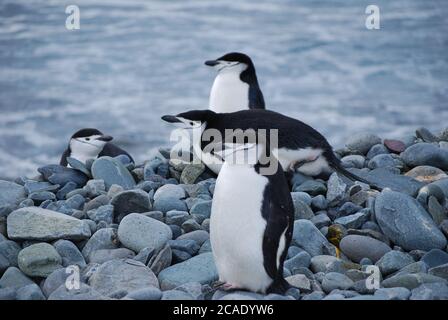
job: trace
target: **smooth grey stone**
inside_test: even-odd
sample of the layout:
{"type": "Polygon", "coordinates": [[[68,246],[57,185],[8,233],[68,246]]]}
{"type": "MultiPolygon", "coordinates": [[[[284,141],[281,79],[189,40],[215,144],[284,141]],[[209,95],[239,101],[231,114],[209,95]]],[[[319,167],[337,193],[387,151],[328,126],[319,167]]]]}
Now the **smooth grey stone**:
{"type": "Polygon", "coordinates": [[[371,147],[367,154],[367,158],[370,159],[371,159],[377,155],[384,154],[388,154],[389,152],[389,150],[384,145],[380,143],[381,144],[377,144],[371,147]]]}
{"type": "Polygon", "coordinates": [[[206,253],[195,256],[184,262],[176,264],[165,269],[160,272],[158,277],[160,282],[161,290],[168,290],[189,282],[198,282],[202,284],[209,284],[218,279],[218,274],[214,262],[212,253],[206,253]]]}
{"type": "Polygon", "coordinates": [[[330,294],[331,295],[339,294],[342,295],[346,298],[352,298],[360,295],[359,293],[353,290],[347,290],[335,289],[331,291],[330,294]]]}
{"type": "Polygon", "coordinates": [[[366,257],[364,258],[362,258],[359,262],[360,265],[372,265],[374,264],[372,260],[366,257]]]}
{"type": "Polygon", "coordinates": [[[320,300],[324,299],[325,295],[325,293],[319,291],[315,291],[311,293],[303,296],[302,299],[303,300],[310,300],[308,301],[320,300]]]}
{"type": "Polygon", "coordinates": [[[201,246],[205,241],[209,240],[210,236],[209,233],[203,230],[196,230],[198,231],[193,231],[182,235],[176,238],[178,239],[175,240],[181,240],[190,239],[196,241],[197,244],[201,246]]]}
{"type": "Polygon", "coordinates": [[[38,285],[34,284],[29,284],[31,285],[28,285],[18,289],[16,299],[19,300],[45,300],[45,297],[42,292],[38,285]]]}
{"type": "Polygon", "coordinates": [[[9,267],[4,273],[0,279],[0,288],[20,288],[27,285],[35,283],[30,279],[24,273],[17,268],[15,267],[9,267]]]}
{"type": "Polygon", "coordinates": [[[350,289],[354,290],[360,294],[364,294],[362,295],[369,294],[373,294],[375,291],[375,289],[367,288],[367,283],[366,279],[362,279],[364,280],[359,280],[355,282],[354,283],[350,288],[350,289]]]}
{"type": "Polygon", "coordinates": [[[173,235],[173,239],[175,239],[182,235],[182,231],[181,227],[177,226],[179,225],[170,224],[167,226],[169,226],[171,230],[173,235]]]}
{"type": "Polygon", "coordinates": [[[427,273],[428,271],[428,267],[424,262],[420,261],[406,265],[393,275],[407,274],[416,273],[427,273]]]}
{"type": "Polygon", "coordinates": [[[135,181],[131,174],[125,166],[118,160],[107,156],[103,156],[95,160],[93,164],[91,169],[93,178],[96,179],[103,180],[105,184],[107,191],[111,185],[116,184],[121,186],[125,189],[132,189],[135,185],[135,181]]]}
{"type": "Polygon", "coordinates": [[[376,263],[380,270],[383,275],[388,275],[393,273],[414,262],[413,257],[408,254],[403,252],[395,251],[389,251],[379,260],[376,263]]]}
{"type": "Polygon", "coordinates": [[[395,191],[407,194],[411,196],[415,196],[418,192],[420,188],[424,186],[424,183],[410,177],[405,176],[395,173],[388,168],[378,168],[367,172],[357,169],[349,169],[349,171],[369,181],[373,184],[382,188],[388,188],[395,191]]]}
{"type": "Polygon", "coordinates": [[[319,195],[313,198],[312,199],[311,205],[314,209],[323,210],[327,209],[328,205],[328,201],[326,200],[325,196],[321,195],[319,195]]]}
{"type": "Polygon", "coordinates": [[[28,207],[16,210],[7,217],[8,236],[11,239],[41,240],[46,241],[61,239],[79,240],[87,238],[91,236],[90,230],[87,224],[83,221],[57,212],[35,207],[28,207]]]}
{"type": "Polygon", "coordinates": [[[447,217],[448,217],[446,211],[443,207],[434,196],[430,196],[429,198],[428,205],[428,211],[431,215],[433,220],[438,227],[447,217]]]}
{"type": "Polygon", "coordinates": [[[164,216],[162,212],[160,211],[149,211],[151,212],[141,213],[144,215],[159,221],[164,222],[164,216]]]}
{"type": "Polygon", "coordinates": [[[377,290],[374,294],[374,295],[382,300],[408,300],[411,295],[411,291],[409,289],[402,287],[396,287],[394,288],[381,288],[377,290]]]}
{"type": "Polygon", "coordinates": [[[340,248],[345,255],[355,262],[360,262],[364,258],[368,258],[374,262],[378,261],[385,254],[391,250],[391,248],[383,242],[373,238],[365,236],[357,235],[346,235],[340,242],[340,248]]]}
{"type": "Polygon", "coordinates": [[[194,240],[190,240],[186,239],[188,240],[171,240],[167,242],[170,246],[172,250],[178,250],[186,252],[192,256],[194,255],[199,251],[200,247],[194,240]]]}
{"type": "Polygon", "coordinates": [[[194,214],[201,215],[205,217],[209,218],[211,214],[211,209],[212,201],[210,200],[206,201],[199,202],[193,205],[190,211],[190,214],[194,214]]]}
{"type": "Polygon", "coordinates": [[[347,188],[347,186],[343,181],[342,179],[338,177],[337,173],[332,173],[327,183],[327,188],[328,188],[327,192],[326,197],[329,202],[330,206],[338,203],[344,199],[345,197],[345,192],[347,188]]]}
{"type": "Polygon", "coordinates": [[[159,221],[137,213],[132,213],[124,217],[119,226],[118,231],[118,236],[121,243],[126,247],[136,252],[138,252],[145,247],[149,247],[158,250],[164,246],[172,237],[171,229],[165,224],[159,221]]]}
{"type": "Polygon", "coordinates": [[[435,276],[423,273],[410,273],[408,274],[401,274],[395,275],[384,280],[381,284],[384,288],[399,287],[403,287],[407,288],[411,290],[425,283],[429,283],[442,282],[446,283],[446,280],[435,276]]]}
{"type": "Polygon", "coordinates": [[[339,259],[333,256],[327,255],[318,255],[311,258],[310,267],[311,270],[315,273],[323,272],[324,273],[335,271],[335,269],[339,269],[339,271],[342,271],[343,267],[342,266],[342,261],[339,259]]]}
{"type": "Polygon", "coordinates": [[[29,199],[33,200],[36,203],[40,203],[47,200],[55,200],[56,198],[55,194],[49,191],[37,191],[39,192],[35,192],[29,195],[29,199]]]}
{"type": "Polygon", "coordinates": [[[205,170],[205,166],[202,162],[198,164],[187,164],[183,171],[182,172],[180,179],[181,182],[187,184],[194,184],[199,177],[205,170]]]}
{"type": "Polygon", "coordinates": [[[118,193],[111,201],[111,203],[114,207],[114,213],[115,219],[118,223],[126,216],[131,213],[140,213],[147,212],[151,210],[151,206],[148,194],[141,190],[129,190],[118,193]]]}
{"type": "Polygon", "coordinates": [[[303,251],[289,259],[284,262],[284,267],[291,271],[292,274],[296,268],[302,268],[300,267],[308,268],[310,264],[311,260],[311,257],[307,252],[303,251]]]}
{"type": "Polygon", "coordinates": [[[102,221],[103,221],[108,225],[112,223],[113,223],[114,213],[114,206],[112,205],[104,205],[95,209],[87,211],[87,216],[92,220],[98,223],[102,221]]]}
{"type": "Polygon", "coordinates": [[[159,289],[155,287],[149,287],[145,288],[139,289],[129,292],[125,297],[131,299],[136,300],[160,300],[162,297],[162,291],[159,289]]]}
{"type": "Polygon", "coordinates": [[[327,188],[324,183],[314,180],[309,180],[305,181],[294,189],[295,192],[303,192],[308,194],[311,196],[316,196],[320,194],[324,195],[327,191],[327,188]]]}
{"type": "Polygon", "coordinates": [[[365,159],[363,156],[359,155],[350,155],[343,157],[341,160],[341,164],[346,168],[356,168],[361,169],[363,168],[365,163],[365,159]]]}
{"type": "Polygon", "coordinates": [[[47,243],[38,243],[29,246],[19,252],[18,259],[18,263],[20,270],[29,276],[34,277],[46,277],[52,273],[56,269],[62,268],[62,259],[54,247],[47,243]]]}
{"type": "Polygon", "coordinates": [[[439,249],[433,249],[428,252],[422,257],[422,261],[426,263],[430,269],[431,268],[436,267],[448,263],[448,253],[445,252],[439,249]]]}
{"type": "Polygon", "coordinates": [[[185,211],[187,210],[187,206],[185,202],[183,200],[171,198],[160,198],[162,199],[155,200],[153,204],[153,210],[160,211],[164,213],[175,210],[178,211],[185,211]]]}
{"type": "Polygon", "coordinates": [[[157,275],[164,269],[171,265],[172,261],[172,256],[173,256],[172,252],[171,247],[167,244],[158,252],[152,256],[148,264],[152,271],[157,275]]]}
{"type": "Polygon", "coordinates": [[[337,217],[343,217],[351,215],[356,213],[362,210],[363,208],[362,206],[354,204],[355,203],[349,202],[345,202],[337,211],[337,217]]]}
{"type": "Polygon", "coordinates": [[[209,285],[202,285],[201,283],[197,282],[189,282],[175,288],[174,290],[185,292],[191,295],[196,300],[204,300],[205,295],[204,294],[205,292],[210,291],[212,290],[209,285]]]}
{"type": "Polygon", "coordinates": [[[183,223],[191,218],[191,216],[188,212],[184,211],[172,210],[166,213],[165,220],[166,224],[172,225],[176,225],[181,226],[183,223]]]}
{"type": "Polygon", "coordinates": [[[89,262],[89,257],[91,253],[97,250],[104,249],[114,249],[118,247],[119,243],[118,237],[117,230],[112,228],[104,228],[95,232],[82,249],[82,253],[85,259],[89,262]]]}
{"type": "Polygon", "coordinates": [[[412,290],[412,294],[409,300],[448,300],[448,285],[445,283],[427,283],[422,285],[412,290]]]}
{"type": "Polygon", "coordinates": [[[294,219],[296,220],[301,219],[305,219],[309,220],[313,218],[314,214],[310,207],[304,202],[296,198],[291,198],[293,199],[294,211],[294,219]]]}
{"type": "Polygon", "coordinates": [[[440,265],[439,265],[432,268],[428,270],[428,273],[435,276],[440,277],[446,280],[448,280],[448,263],[440,265]]]}
{"type": "Polygon", "coordinates": [[[38,172],[42,174],[45,180],[49,181],[53,184],[64,185],[69,182],[73,182],[77,184],[78,187],[83,187],[88,180],[88,177],[80,171],[70,168],[58,165],[48,165],[38,168],[38,172]]]}
{"type": "Polygon", "coordinates": [[[308,293],[312,291],[311,284],[310,280],[304,275],[302,274],[295,274],[284,279],[292,286],[299,289],[300,291],[304,293],[308,293]]]}
{"type": "Polygon", "coordinates": [[[135,290],[152,286],[158,288],[159,286],[158,280],[150,268],[137,261],[129,259],[122,259],[118,260],[110,260],[101,265],[93,275],[89,278],[89,285],[101,294],[108,296],[112,293],[118,290],[125,290],[129,292],[135,290]]]}
{"type": "Polygon", "coordinates": [[[102,249],[95,251],[90,254],[90,262],[92,263],[96,263],[101,264],[111,260],[120,259],[132,259],[135,257],[135,253],[132,251],[128,249],[124,248],[119,248],[115,249],[102,249]]]}
{"type": "Polygon", "coordinates": [[[326,214],[322,213],[315,216],[311,219],[311,222],[318,228],[327,227],[331,224],[331,220],[330,219],[326,214]]]}
{"type": "Polygon", "coordinates": [[[24,185],[25,190],[28,195],[29,195],[35,192],[46,191],[55,191],[59,189],[59,185],[54,185],[48,182],[42,182],[30,180],[27,180],[24,185]]]}
{"type": "Polygon", "coordinates": [[[17,267],[18,265],[17,258],[21,248],[19,244],[15,242],[10,240],[6,240],[6,237],[4,241],[0,241],[0,257],[3,257],[8,263],[8,267],[13,266],[17,267]]]}
{"type": "Polygon", "coordinates": [[[335,252],[334,246],[330,244],[326,238],[325,238],[311,221],[303,219],[294,221],[294,229],[292,239],[292,244],[297,246],[305,250],[312,256],[320,255],[327,251],[335,252]]]}
{"type": "Polygon", "coordinates": [[[75,288],[71,289],[66,288],[65,283],[58,288],[52,292],[48,298],[48,300],[106,300],[107,298],[86,284],[80,283],[79,289],[75,288]]]}
{"type": "Polygon", "coordinates": [[[6,208],[7,207],[14,209],[20,202],[26,198],[26,192],[24,187],[16,183],[11,182],[2,180],[0,180],[0,213],[2,207],[6,208]]]}
{"type": "Polygon", "coordinates": [[[202,229],[201,226],[196,220],[192,219],[188,219],[188,220],[184,222],[181,226],[181,227],[185,232],[186,233],[202,229]]]}
{"type": "Polygon", "coordinates": [[[179,185],[167,184],[168,185],[164,185],[157,189],[157,190],[154,195],[154,201],[156,201],[162,199],[182,199],[186,197],[186,193],[184,189],[180,186],[179,185]]]}
{"type": "Polygon", "coordinates": [[[77,188],[77,184],[71,181],[70,181],[66,183],[56,194],[57,199],[61,200],[65,199],[67,194],[77,188]]]}
{"type": "Polygon", "coordinates": [[[348,140],[346,143],[346,146],[350,152],[365,155],[370,149],[373,146],[381,143],[381,138],[380,138],[376,135],[369,133],[359,133],[361,134],[352,135],[348,140]]]}
{"type": "Polygon", "coordinates": [[[82,254],[73,242],[66,240],[57,240],[53,245],[56,250],[62,258],[62,265],[65,267],[72,265],[76,265],[81,268],[85,268],[86,264],[85,260],[82,254]]]}
{"type": "Polygon", "coordinates": [[[75,269],[62,268],[54,270],[48,277],[47,277],[43,283],[42,288],[43,293],[47,298],[48,296],[62,285],[66,283],[66,281],[69,276],[73,276],[73,271],[74,273],[75,269]]]}
{"type": "Polygon", "coordinates": [[[85,199],[82,195],[78,194],[68,198],[65,202],[65,203],[69,208],[77,210],[81,210],[83,207],[85,203],[85,199]]]}
{"type": "Polygon", "coordinates": [[[200,254],[208,252],[211,252],[212,251],[211,244],[210,240],[206,240],[202,245],[200,248],[199,252],[198,253],[200,254]]]}
{"type": "Polygon", "coordinates": [[[106,188],[104,180],[100,180],[92,179],[93,180],[89,180],[83,188],[85,190],[86,190],[90,198],[91,197],[95,197],[100,195],[106,192],[106,188]]]}
{"type": "Polygon", "coordinates": [[[403,166],[403,162],[396,156],[395,156],[391,154],[379,154],[381,155],[377,155],[371,159],[368,163],[368,167],[373,170],[374,169],[388,167],[393,167],[400,168],[400,170],[403,166]]]}
{"type": "Polygon", "coordinates": [[[9,287],[7,288],[0,288],[0,301],[3,300],[16,300],[17,294],[17,290],[18,289],[9,287]]]}
{"type": "Polygon", "coordinates": [[[146,247],[139,251],[138,253],[133,259],[142,263],[146,265],[148,265],[151,259],[155,252],[154,248],[152,248],[146,247]]]}
{"type": "Polygon", "coordinates": [[[185,292],[180,291],[176,290],[166,290],[168,291],[164,291],[162,296],[161,300],[194,300],[193,296],[185,292]]]}
{"type": "Polygon", "coordinates": [[[428,250],[435,248],[445,248],[447,244],[447,240],[424,209],[417,200],[407,195],[397,192],[384,189],[375,201],[375,217],[383,233],[395,243],[406,250],[410,251],[415,249],[428,250]]]}
{"type": "Polygon", "coordinates": [[[370,213],[361,211],[354,214],[338,218],[334,220],[334,224],[339,224],[345,227],[346,228],[352,228],[357,229],[361,227],[365,222],[367,222],[370,216],[370,213]]]}
{"type": "Polygon", "coordinates": [[[411,146],[404,151],[401,155],[402,160],[410,167],[414,167],[424,165],[428,165],[436,167],[443,170],[448,170],[448,150],[439,147],[433,144],[429,143],[418,143],[411,146]]]}

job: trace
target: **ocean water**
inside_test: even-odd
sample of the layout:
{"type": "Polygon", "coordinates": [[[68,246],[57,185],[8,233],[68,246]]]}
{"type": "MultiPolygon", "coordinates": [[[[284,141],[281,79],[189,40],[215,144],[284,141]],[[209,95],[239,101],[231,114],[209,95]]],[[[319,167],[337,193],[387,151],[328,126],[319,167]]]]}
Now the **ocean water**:
{"type": "Polygon", "coordinates": [[[21,175],[32,175],[39,165],[57,162],[71,134],[79,128],[96,127],[111,135],[139,161],[146,159],[160,146],[169,145],[170,126],[160,121],[160,115],[208,107],[208,95],[215,73],[202,63],[230,51],[243,51],[253,58],[268,107],[307,122],[323,133],[336,148],[342,146],[347,138],[361,131],[375,132],[384,138],[399,138],[412,133],[420,125],[436,132],[448,125],[448,0],[377,0],[381,15],[381,30],[365,29],[365,8],[372,2],[363,0],[251,1],[200,0],[196,1],[90,0],[0,0],[0,177],[11,178],[21,175]],[[81,30],[67,30],[65,7],[78,4],[81,14],[81,30]]]}

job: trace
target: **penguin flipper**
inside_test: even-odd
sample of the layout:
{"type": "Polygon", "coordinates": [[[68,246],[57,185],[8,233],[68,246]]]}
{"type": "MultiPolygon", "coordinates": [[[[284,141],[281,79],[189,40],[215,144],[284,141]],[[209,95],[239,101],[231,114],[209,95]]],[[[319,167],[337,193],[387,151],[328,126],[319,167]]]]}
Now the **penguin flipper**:
{"type": "Polygon", "coordinates": [[[60,165],[66,167],[68,166],[67,157],[69,157],[70,153],[70,150],[67,148],[63,153],[60,160],[60,165]]]}
{"type": "Polygon", "coordinates": [[[274,185],[268,184],[265,193],[262,211],[265,215],[264,217],[267,221],[266,228],[264,233],[263,242],[264,267],[268,275],[273,279],[273,283],[267,288],[267,293],[284,293],[290,286],[283,277],[283,265],[291,241],[294,218],[294,209],[287,182],[282,172],[278,172],[275,176],[270,178],[284,181],[275,181],[274,185]],[[284,239],[284,248],[279,253],[282,236],[284,239]]]}

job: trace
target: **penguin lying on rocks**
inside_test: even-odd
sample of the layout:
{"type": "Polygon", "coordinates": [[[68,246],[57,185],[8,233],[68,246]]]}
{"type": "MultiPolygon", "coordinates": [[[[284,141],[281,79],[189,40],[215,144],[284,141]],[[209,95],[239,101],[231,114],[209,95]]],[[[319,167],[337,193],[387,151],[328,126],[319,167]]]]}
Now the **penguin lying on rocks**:
{"type": "Polygon", "coordinates": [[[354,181],[358,181],[368,184],[374,189],[381,190],[379,187],[345,169],[334,153],[330,144],[320,133],[308,125],[298,120],[288,117],[276,112],[262,109],[255,109],[251,110],[245,110],[229,113],[216,113],[210,110],[195,110],[182,113],[175,116],[169,115],[161,117],[165,121],[180,124],[181,126],[200,132],[192,136],[200,137],[193,141],[193,147],[200,150],[195,152],[201,155],[204,163],[217,174],[220,169],[219,158],[214,154],[202,152],[209,142],[203,139],[203,132],[208,129],[218,130],[224,136],[226,129],[239,129],[243,130],[252,129],[256,130],[263,129],[269,130],[278,129],[278,146],[272,151],[286,172],[292,172],[297,171],[309,176],[317,176],[323,173],[335,171],[354,181]]]}
{"type": "Polygon", "coordinates": [[[283,266],[292,237],[294,218],[294,207],[286,178],[281,167],[275,157],[271,155],[269,161],[260,160],[265,156],[269,143],[262,144],[258,143],[239,144],[226,144],[226,149],[222,151],[221,155],[225,160],[216,182],[211,211],[210,226],[210,240],[221,286],[225,290],[243,289],[263,293],[274,293],[283,294],[291,287],[283,275],[283,266]],[[271,171],[264,171],[268,165],[272,165],[272,161],[276,162],[271,171]]]}
{"type": "Polygon", "coordinates": [[[106,156],[115,157],[123,154],[129,157],[133,163],[133,158],[126,151],[109,142],[114,138],[104,134],[99,130],[92,128],[86,128],[78,131],[71,137],[67,148],[63,153],[60,160],[60,165],[65,166],[69,166],[67,159],[69,157],[73,158],[83,163],[90,159],[95,159],[102,156],[106,156]]]}

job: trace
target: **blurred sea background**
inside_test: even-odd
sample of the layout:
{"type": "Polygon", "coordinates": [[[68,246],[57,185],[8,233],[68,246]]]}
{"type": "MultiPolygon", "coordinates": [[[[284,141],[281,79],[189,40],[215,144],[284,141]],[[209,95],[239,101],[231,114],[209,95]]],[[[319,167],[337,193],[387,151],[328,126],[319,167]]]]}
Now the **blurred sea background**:
{"type": "Polygon", "coordinates": [[[208,96],[215,73],[202,63],[231,51],[245,52],[253,58],[268,108],[305,121],[323,133],[336,148],[342,146],[347,138],[359,132],[368,131],[386,138],[399,138],[413,133],[417,127],[424,126],[436,133],[448,124],[448,0],[372,0],[240,1],[203,0],[198,1],[88,0],[0,0],[0,178],[11,178],[23,175],[33,175],[39,165],[57,163],[72,133],[83,127],[95,127],[115,137],[115,142],[127,149],[139,162],[147,159],[159,146],[168,146],[171,127],[160,120],[161,115],[208,107],[208,96]],[[367,30],[365,26],[365,7],[371,4],[379,5],[381,12],[381,30],[367,30]],[[65,7],[78,4],[81,14],[81,30],[67,30],[65,7]]]}

